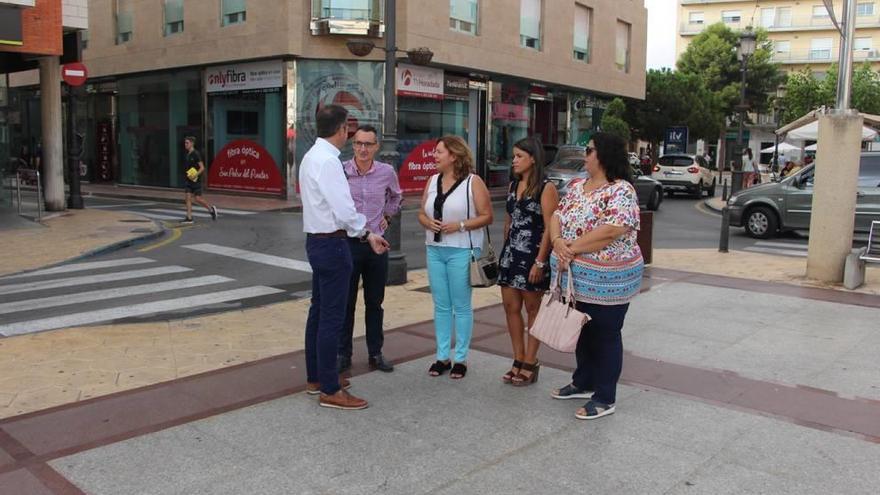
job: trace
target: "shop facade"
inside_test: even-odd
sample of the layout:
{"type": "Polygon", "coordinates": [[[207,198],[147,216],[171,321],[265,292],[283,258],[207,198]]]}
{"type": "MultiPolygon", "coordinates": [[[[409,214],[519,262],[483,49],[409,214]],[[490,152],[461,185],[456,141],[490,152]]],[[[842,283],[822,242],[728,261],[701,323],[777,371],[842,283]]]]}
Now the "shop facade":
{"type": "MultiPolygon", "coordinates": [[[[83,180],[134,186],[183,187],[184,137],[193,136],[208,168],[206,186],[209,191],[288,197],[297,193],[298,164],[316,138],[315,114],[327,104],[340,104],[348,110],[351,133],[358,125],[371,124],[381,131],[384,108],[384,63],[371,61],[312,59],[272,59],[105,78],[91,82],[78,112],[78,124],[83,140],[83,180]]],[[[418,193],[435,170],[432,151],[439,136],[451,134],[463,137],[474,152],[476,171],[492,187],[503,187],[509,182],[513,143],[527,136],[537,136],[543,143],[550,159],[558,146],[571,143],[585,144],[598,124],[610,98],[510,77],[477,77],[464,72],[399,63],[397,70],[398,139],[401,162],[399,175],[403,191],[418,193]]],[[[20,88],[16,92],[23,110],[39,104],[35,89],[20,88]]],[[[24,118],[21,129],[31,129],[27,139],[38,143],[39,122],[24,118]]],[[[342,150],[343,159],[353,155],[349,146],[342,150]]]]}

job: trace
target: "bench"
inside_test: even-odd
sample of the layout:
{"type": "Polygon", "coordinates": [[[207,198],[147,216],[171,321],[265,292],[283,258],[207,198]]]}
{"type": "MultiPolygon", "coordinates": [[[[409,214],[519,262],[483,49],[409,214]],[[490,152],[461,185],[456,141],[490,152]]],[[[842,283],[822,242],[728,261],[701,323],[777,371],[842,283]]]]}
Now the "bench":
{"type": "Polygon", "coordinates": [[[867,246],[862,248],[853,249],[851,253],[846,257],[844,276],[844,286],[848,289],[852,290],[857,288],[864,283],[867,263],[880,263],[880,221],[872,221],[869,233],[867,246]]]}

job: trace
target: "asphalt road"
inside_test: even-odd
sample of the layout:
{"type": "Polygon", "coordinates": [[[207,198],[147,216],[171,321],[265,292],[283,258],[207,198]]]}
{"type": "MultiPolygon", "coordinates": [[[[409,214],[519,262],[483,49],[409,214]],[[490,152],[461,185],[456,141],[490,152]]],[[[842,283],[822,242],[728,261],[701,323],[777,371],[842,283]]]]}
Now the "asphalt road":
{"type": "MultiPolygon", "coordinates": [[[[311,288],[311,276],[306,257],[301,213],[224,211],[215,223],[199,208],[195,208],[196,224],[182,227],[177,219],[183,217],[182,204],[117,199],[87,198],[86,207],[136,212],[166,224],[170,231],[160,239],[89,259],[65,272],[53,272],[17,278],[0,278],[0,335],[10,335],[99,322],[152,321],[239,309],[308,296],[311,288]]],[[[718,244],[720,216],[710,211],[698,200],[681,197],[666,198],[654,218],[654,244],[656,248],[715,248],[718,244]]],[[[402,214],[402,246],[409,269],[425,267],[424,230],[418,225],[416,211],[409,209],[402,214]]],[[[505,214],[503,203],[495,203],[495,221],[490,230],[496,252],[501,250],[505,214]]],[[[736,229],[731,231],[731,249],[751,249],[756,242],[736,229]]],[[[785,243],[806,241],[783,239],[785,243]]]]}

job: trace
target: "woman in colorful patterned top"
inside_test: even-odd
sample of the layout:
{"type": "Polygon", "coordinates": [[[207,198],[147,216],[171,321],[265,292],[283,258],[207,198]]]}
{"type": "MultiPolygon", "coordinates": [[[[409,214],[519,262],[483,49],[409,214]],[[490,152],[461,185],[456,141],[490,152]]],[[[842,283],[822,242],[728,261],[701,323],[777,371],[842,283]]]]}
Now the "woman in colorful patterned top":
{"type": "Polygon", "coordinates": [[[526,308],[528,327],[532,325],[537,315],[543,294],[549,287],[549,271],[546,263],[550,252],[549,231],[545,228],[558,204],[558,194],[554,185],[545,179],[543,167],[544,161],[543,146],[537,138],[529,137],[514,143],[512,168],[515,178],[510,187],[506,205],[505,242],[499,261],[499,280],[513,352],[513,363],[511,369],[501,378],[504,382],[519,386],[534,384],[537,380],[540,366],[537,357],[540,341],[530,335],[524,339],[523,304],[526,308]]]}
{"type": "Polygon", "coordinates": [[[577,419],[594,419],[613,413],[615,409],[616,387],[621,371],[623,350],[621,332],[630,300],[639,292],[643,268],[643,260],[637,241],[640,214],[625,145],[619,137],[605,133],[596,133],[586,147],[585,163],[588,179],[574,181],[555,212],[550,227],[552,250],[550,262],[554,278],[556,269],[563,271],[563,288],[569,276],[573,276],[576,308],[592,317],[582,329],[576,350],[577,367],[570,384],[553,391],[552,396],[558,399],[590,399],[576,413],[577,419]]]}

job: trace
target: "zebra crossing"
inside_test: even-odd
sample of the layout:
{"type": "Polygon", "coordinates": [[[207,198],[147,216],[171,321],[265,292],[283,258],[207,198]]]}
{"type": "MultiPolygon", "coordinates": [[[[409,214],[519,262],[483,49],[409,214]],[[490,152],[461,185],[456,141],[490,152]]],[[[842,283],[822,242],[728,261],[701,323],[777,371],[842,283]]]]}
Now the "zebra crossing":
{"type": "MultiPolygon", "coordinates": [[[[151,219],[177,221],[181,220],[185,218],[185,210],[173,208],[147,208],[140,210],[118,210],[128,213],[144,216],[151,219]]],[[[218,214],[221,216],[244,217],[257,214],[259,212],[242,210],[224,209],[218,208],[218,214]]],[[[211,219],[211,214],[199,210],[199,207],[194,206],[192,212],[192,216],[196,218],[200,218],[211,219]]],[[[133,205],[124,205],[130,207],[133,205]]]]}
{"type": "Polygon", "coordinates": [[[232,278],[214,274],[194,274],[192,268],[178,265],[159,266],[155,260],[143,256],[119,259],[74,263],[0,278],[0,336],[4,337],[76,326],[106,323],[128,318],[152,316],[166,313],[190,311],[222,304],[233,304],[252,299],[281,294],[283,289],[261,285],[244,286],[232,278]]]}
{"type": "Polygon", "coordinates": [[[743,251],[797,257],[806,257],[807,253],[808,245],[806,241],[802,242],[770,241],[756,241],[753,245],[743,248],[743,251]]]}

